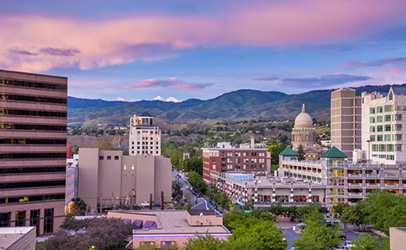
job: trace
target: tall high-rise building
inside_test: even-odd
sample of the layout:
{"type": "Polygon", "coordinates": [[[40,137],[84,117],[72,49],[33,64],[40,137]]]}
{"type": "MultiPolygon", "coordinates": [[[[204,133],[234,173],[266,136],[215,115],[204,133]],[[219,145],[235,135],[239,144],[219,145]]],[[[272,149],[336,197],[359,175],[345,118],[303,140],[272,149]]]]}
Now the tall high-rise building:
{"type": "Polygon", "coordinates": [[[66,156],[67,97],[67,78],[54,76],[34,74],[0,70],[0,227],[15,226],[37,226],[37,234],[47,234],[56,231],[64,220],[66,156]]]}
{"type": "Polygon", "coordinates": [[[362,149],[366,155],[365,158],[370,161],[385,164],[406,163],[406,154],[405,150],[406,138],[405,134],[406,122],[406,87],[391,87],[387,95],[384,95],[376,92],[370,93],[362,93],[362,149]]]}
{"type": "Polygon", "coordinates": [[[343,88],[332,92],[331,95],[331,147],[335,146],[345,154],[350,159],[352,159],[354,149],[361,149],[361,98],[356,96],[356,93],[354,89],[347,88],[343,88]]]}
{"type": "Polygon", "coordinates": [[[135,115],[130,118],[130,124],[129,147],[129,155],[161,155],[161,131],[159,127],[155,126],[153,121],[154,119],[149,113],[144,112],[139,115],[135,115]]]}

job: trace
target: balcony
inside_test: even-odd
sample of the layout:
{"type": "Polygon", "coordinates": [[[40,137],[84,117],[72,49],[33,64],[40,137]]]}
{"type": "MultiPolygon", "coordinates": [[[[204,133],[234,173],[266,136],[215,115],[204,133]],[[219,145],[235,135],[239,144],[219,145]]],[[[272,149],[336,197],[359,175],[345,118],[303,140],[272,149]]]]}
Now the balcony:
{"type": "Polygon", "coordinates": [[[362,186],[362,183],[348,183],[348,186],[351,187],[358,187],[362,186]]]}
{"type": "Polygon", "coordinates": [[[377,174],[366,174],[366,177],[369,178],[379,178],[379,175],[377,174]]]}
{"type": "Polygon", "coordinates": [[[348,178],[360,178],[363,176],[360,174],[348,174],[348,178]]]}
{"type": "Polygon", "coordinates": [[[366,187],[375,188],[379,187],[381,185],[377,183],[366,183],[366,187]]]}
{"type": "Polygon", "coordinates": [[[384,184],[384,187],[390,189],[398,189],[399,188],[399,184],[384,184]]]}
{"type": "Polygon", "coordinates": [[[348,193],[348,197],[351,198],[362,198],[363,196],[362,192],[355,192],[353,193],[348,193]]]}

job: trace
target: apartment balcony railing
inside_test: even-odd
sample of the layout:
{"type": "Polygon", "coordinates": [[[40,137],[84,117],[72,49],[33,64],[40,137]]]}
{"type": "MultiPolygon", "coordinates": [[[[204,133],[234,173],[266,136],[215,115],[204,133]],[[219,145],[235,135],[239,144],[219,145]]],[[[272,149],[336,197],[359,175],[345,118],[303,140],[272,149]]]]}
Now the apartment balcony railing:
{"type": "Polygon", "coordinates": [[[360,174],[348,174],[348,177],[351,178],[360,178],[363,176],[360,174]]]}
{"type": "Polygon", "coordinates": [[[348,183],[348,186],[353,187],[354,186],[358,186],[356,187],[362,186],[362,183],[348,183]]]}
{"type": "Polygon", "coordinates": [[[399,184],[385,184],[384,187],[387,188],[399,188],[399,184]]]}

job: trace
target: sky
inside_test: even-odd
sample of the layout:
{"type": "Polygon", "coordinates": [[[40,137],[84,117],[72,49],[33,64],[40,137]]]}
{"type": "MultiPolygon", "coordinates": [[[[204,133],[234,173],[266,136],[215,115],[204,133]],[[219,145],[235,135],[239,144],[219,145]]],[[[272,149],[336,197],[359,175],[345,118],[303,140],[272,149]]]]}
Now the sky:
{"type": "Polygon", "coordinates": [[[318,89],[327,89],[367,85],[396,84],[406,83],[406,0],[266,0],[219,0],[213,1],[179,0],[122,0],[118,1],[96,0],[67,1],[53,0],[17,0],[2,2],[0,10],[0,68],[10,70],[66,76],[69,82],[68,94],[75,97],[96,99],[130,101],[146,100],[181,101],[193,98],[207,100],[227,92],[242,89],[254,89],[264,91],[279,91],[289,94],[296,94],[318,89]]]}

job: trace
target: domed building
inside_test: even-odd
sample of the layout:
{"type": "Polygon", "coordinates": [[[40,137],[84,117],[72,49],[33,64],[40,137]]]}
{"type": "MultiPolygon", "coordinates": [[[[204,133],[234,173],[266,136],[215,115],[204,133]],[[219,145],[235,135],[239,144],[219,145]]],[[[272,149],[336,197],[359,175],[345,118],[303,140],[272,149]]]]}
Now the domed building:
{"type": "Polygon", "coordinates": [[[297,151],[301,144],[305,153],[305,158],[310,160],[311,159],[318,159],[321,154],[321,146],[316,143],[316,138],[315,129],[313,125],[313,121],[311,117],[305,110],[305,103],[302,107],[302,112],[296,117],[294,127],[292,130],[292,140],[293,150],[297,151]]]}

